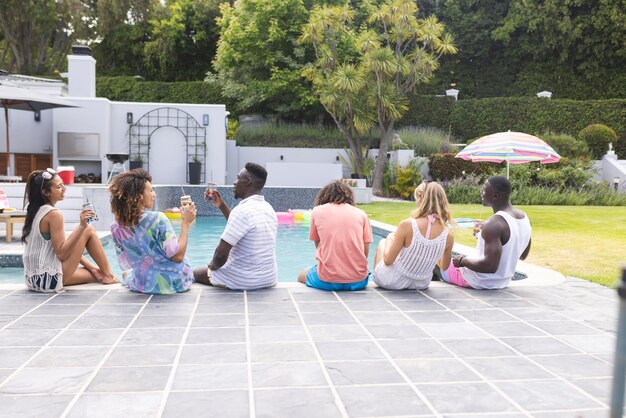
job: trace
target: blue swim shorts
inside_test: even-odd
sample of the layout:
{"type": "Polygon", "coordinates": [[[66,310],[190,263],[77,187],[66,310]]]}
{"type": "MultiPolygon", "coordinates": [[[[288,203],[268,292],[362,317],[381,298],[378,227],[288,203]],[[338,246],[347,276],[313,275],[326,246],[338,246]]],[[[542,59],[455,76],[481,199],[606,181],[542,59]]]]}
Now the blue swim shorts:
{"type": "Polygon", "coordinates": [[[371,273],[368,273],[368,276],[363,280],[358,282],[350,283],[333,283],[324,281],[319,278],[317,270],[317,265],[312,265],[309,269],[306,276],[306,285],[313,288],[329,291],[352,291],[361,290],[366,287],[371,273]]]}

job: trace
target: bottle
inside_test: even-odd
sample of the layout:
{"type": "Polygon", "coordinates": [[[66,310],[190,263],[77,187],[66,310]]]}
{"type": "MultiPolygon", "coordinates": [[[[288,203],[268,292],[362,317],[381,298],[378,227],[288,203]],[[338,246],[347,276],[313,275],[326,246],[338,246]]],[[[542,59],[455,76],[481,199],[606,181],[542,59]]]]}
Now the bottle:
{"type": "Polygon", "coordinates": [[[83,204],[83,210],[90,210],[94,212],[94,216],[90,217],[87,221],[88,223],[95,222],[99,220],[97,213],[93,204],[87,200],[87,202],[83,204]]]}

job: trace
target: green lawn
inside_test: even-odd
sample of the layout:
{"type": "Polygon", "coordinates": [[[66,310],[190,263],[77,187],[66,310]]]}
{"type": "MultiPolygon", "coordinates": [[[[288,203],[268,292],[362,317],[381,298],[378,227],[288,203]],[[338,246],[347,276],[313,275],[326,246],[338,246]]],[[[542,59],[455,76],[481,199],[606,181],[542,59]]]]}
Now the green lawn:
{"type": "MultiPolygon", "coordinates": [[[[519,206],[530,218],[533,228],[532,248],[527,261],[531,263],[556,270],[564,274],[579,277],[611,287],[619,277],[621,264],[626,263],[626,207],[570,206],[519,206]]],[[[359,205],[372,219],[395,225],[401,220],[408,217],[414,206],[413,202],[378,202],[367,205],[359,205]]],[[[453,216],[459,218],[480,218],[484,219],[492,214],[492,209],[478,205],[452,205],[453,216]]],[[[472,246],[476,245],[470,229],[454,229],[456,242],[472,246]]]]}

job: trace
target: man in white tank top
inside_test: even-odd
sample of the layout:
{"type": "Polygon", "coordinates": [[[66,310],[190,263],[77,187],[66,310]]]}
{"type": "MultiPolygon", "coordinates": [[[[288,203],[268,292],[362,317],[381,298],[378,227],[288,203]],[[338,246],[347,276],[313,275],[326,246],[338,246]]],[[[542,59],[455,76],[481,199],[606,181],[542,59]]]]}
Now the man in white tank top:
{"type": "Polygon", "coordinates": [[[481,192],[483,206],[492,206],[494,214],[483,223],[482,228],[478,233],[477,242],[478,257],[455,256],[452,264],[446,271],[442,272],[442,280],[446,282],[460,286],[478,289],[499,289],[507,287],[514,274],[518,259],[524,260],[530,251],[531,243],[531,225],[526,214],[512,205],[510,201],[511,184],[507,178],[499,176],[489,177],[481,192]]]}

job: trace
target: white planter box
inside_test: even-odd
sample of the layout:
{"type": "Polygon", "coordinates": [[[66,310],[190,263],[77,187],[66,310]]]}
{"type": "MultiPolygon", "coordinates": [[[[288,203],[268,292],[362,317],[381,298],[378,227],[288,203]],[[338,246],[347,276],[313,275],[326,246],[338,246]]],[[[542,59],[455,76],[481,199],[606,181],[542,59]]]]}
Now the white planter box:
{"type": "Polygon", "coordinates": [[[390,155],[390,162],[395,163],[399,166],[404,167],[408,166],[411,160],[415,157],[414,150],[401,149],[395,150],[387,154],[390,155]]]}
{"type": "Polygon", "coordinates": [[[355,187],[357,188],[352,188],[353,191],[355,196],[355,203],[360,204],[367,204],[372,203],[372,188],[364,187],[355,187]]]}
{"type": "Polygon", "coordinates": [[[346,179],[348,178],[342,180],[351,187],[365,188],[366,186],[366,179],[346,179]]]}

